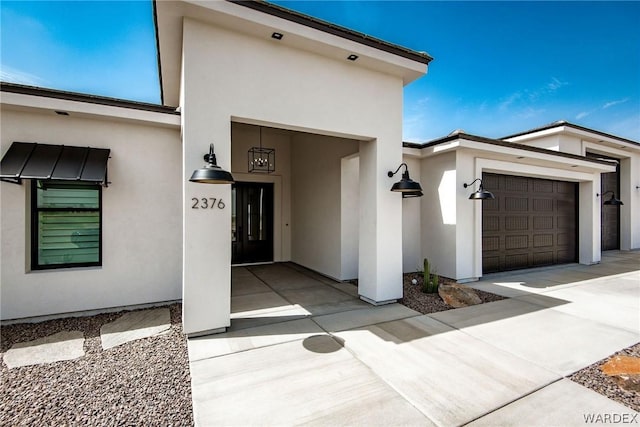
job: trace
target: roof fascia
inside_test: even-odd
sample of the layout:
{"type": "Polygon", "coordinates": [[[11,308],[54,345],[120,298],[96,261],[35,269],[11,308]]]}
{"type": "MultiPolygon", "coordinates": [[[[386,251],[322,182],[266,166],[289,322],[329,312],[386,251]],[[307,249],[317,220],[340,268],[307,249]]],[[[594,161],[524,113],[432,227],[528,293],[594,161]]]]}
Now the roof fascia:
{"type": "Polygon", "coordinates": [[[131,106],[126,103],[94,102],[96,99],[86,100],[84,95],[67,97],[61,96],[47,96],[48,90],[42,91],[7,91],[3,83],[0,104],[3,110],[36,111],[80,117],[96,117],[133,122],[143,122],[150,125],[176,127],[180,126],[180,114],[173,110],[162,111],[157,109],[155,104],[151,109],[141,108],[141,105],[131,106]]]}
{"type": "Polygon", "coordinates": [[[419,52],[375,38],[359,32],[340,26],[288,9],[264,1],[228,0],[227,1],[284,19],[290,21],[294,22],[359,43],[422,63],[428,64],[434,59],[425,52],[419,52]]]}
{"type": "MultiPolygon", "coordinates": [[[[534,147],[506,142],[501,140],[495,140],[468,134],[459,133],[435,140],[421,146],[420,149],[423,153],[420,157],[427,157],[445,152],[464,148],[487,152],[497,153],[510,155],[517,159],[518,157],[527,158],[531,158],[558,163],[567,164],[567,160],[572,160],[572,164],[606,172],[610,172],[615,171],[615,166],[610,161],[587,158],[582,156],[534,147]]],[[[408,155],[414,155],[416,148],[405,143],[404,153],[408,155]]]]}
{"type": "Polygon", "coordinates": [[[627,145],[633,148],[640,149],[640,143],[632,140],[585,127],[567,122],[561,122],[557,123],[553,123],[549,125],[511,135],[501,138],[502,140],[515,142],[529,140],[553,134],[567,133],[573,135],[583,137],[592,140],[627,145]]]}

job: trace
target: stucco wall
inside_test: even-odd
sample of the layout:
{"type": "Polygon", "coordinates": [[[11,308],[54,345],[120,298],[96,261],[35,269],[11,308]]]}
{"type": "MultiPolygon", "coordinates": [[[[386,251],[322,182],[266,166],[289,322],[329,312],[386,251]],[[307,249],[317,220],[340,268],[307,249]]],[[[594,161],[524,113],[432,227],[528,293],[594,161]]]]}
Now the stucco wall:
{"type": "Polygon", "coordinates": [[[29,224],[30,213],[27,207],[30,185],[27,180],[21,185],[1,182],[1,310],[2,320],[181,299],[182,242],[181,233],[181,187],[180,141],[178,129],[136,125],[119,121],[60,116],[53,112],[41,113],[2,109],[1,150],[3,155],[13,141],[98,147],[112,149],[108,165],[108,178],[112,183],[102,191],[103,221],[102,245],[103,251],[101,267],[29,271],[29,224]]]}
{"type": "MultiPolygon", "coordinates": [[[[385,171],[396,167],[401,162],[402,78],[355,66],[351,61],[331,59],[312,52],[280,45],[267,34],[262,39],[186,18],[183,25],[182,113],[184,170],[189,172],[202,165],[202,156],[211,141],[215,142],[218,164],[228,169],[231,165],[231,121],[362,140],[360,152],[367,151],[360,163],[360,212],[367,212],[361,222],[359,259],[360,293],[376,301],[401,296],[401,202],[390,193],[385,171]],[[372,98],[385,102],[371,102],[372,98]]],[[[187,202],[193,194],[230,199],[229,185],[208,186],[190,183],[185,171],[183,208],[184,222],[184,324],[186,333],[196,333],[229,325],[230,275],[230,209],[207,213],[190,211],[187,202]]]]}
{"type": "Polygon", "coordinates": [[[610,146],[593,142],[582,141],[582,146],[583,154],[587,152],[601,154],[605,156],[617,159],[620,165],[620,192],[617,196],[623,201],[624,205],[620,206],[620,249],[625,250],[636,249],[640,248],[640,189],[635,188],[640,185],[640,147],[615,148],[610,146]]]}
{"type": "Polygon", "coordinates": [[[420,198],[421,214],[421,235],[422,255],[418,262],[420,266],[423,258],[427,258],[440,275],[456,279],[456,222],[457,218],[456,179],[456,152],[450,152],[422,159],[420,169],[420,180],[424,195],[420,198]]]}
{"type": "MultiPolygon", "coordinates": [[[[420,198],[406,198],[402,199],[403,212],[402,219],[403,266],[403,272],[415,272],[423,266],[421,246],[421,228],[422,230],[421,205],[424,196],[420,198]]],[[[421,171],[421,163],[420,159],[405,156],[403,160],[407,165],[412,179],[420,183],[423,189],[423,194],[426,187],[431,187],[433,183],[430,181],[423,181],[421,171]]],[[[400,177],[400,173],[393,178],[396,178],[395,183],[400,177]]]]}
{"type": "Polygon", "coordinates": [[[356,279],[358,275],[359,241],[359,156],[344,157],[341,161],[342,170],[341,179],[341,273],[339,279],[344,280],[356,279]]]}
{"type": "Polygon", "coordinates": [[[358,145],[356,141],[305,134],[297,134],[292,137],[292,261],[337,279],[342,279],[341,240],[342,229],[341,224],[342,211],[341,206],[341,194],[342,158],[358,151],[358,145]]]}

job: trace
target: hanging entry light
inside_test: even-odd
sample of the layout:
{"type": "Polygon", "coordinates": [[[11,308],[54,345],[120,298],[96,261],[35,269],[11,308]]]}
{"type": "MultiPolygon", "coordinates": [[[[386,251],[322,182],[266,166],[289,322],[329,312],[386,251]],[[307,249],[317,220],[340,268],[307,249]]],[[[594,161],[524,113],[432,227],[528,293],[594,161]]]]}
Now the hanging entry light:
{"type": "Polygon", "coordinates": [[[221,184],[234,183],[234,179],[230,172],[224,170],[217,165],[216,157],[214,151],[214,145],[210,143],[210,149],[209,153],[204,155],[204,159],[207,163],[203,167],[194,171],[189,181],[198,183],[215,184],[221,184]]]}
{"type": "Polygon", "coordinates": [[[624,204],[621,200],[616,198],[614,192],[610,190],[603,193],[602,196],[606,195],[606,194],[610,193],[612,194],[611,198],[603,203],[604,205],[608,205],[619,206],[624,205],[624,204]]]}
{"type": "Polygon", "coordinates": [[[495,199],[495,196],[491,192],[484,190],[482,180],[483,179],[477,178],[469,184],[465,183],[462,185],[466,188],[474,184],[475,182],[479,181],[480,185],[478,190],[470,195],[468,199],[475,200],[495,199]]]}
{"type": "Polygon", "coordinates": [[[260,127],[259,140],[259,147],[253,147],[248,150],[248,172],[253,173],[271,173],[275,171],[275,149],[271,148],[263,148],[262,143],[262,127],[260,127]]]}
{"type": "Polygon", "coordinates": [[[410,197],[420,197],[423,195],[421,185],[417,182],[411,180],[409,176],[408,167],[406,163],[401,163],[401,165],[397,168],[395,172],[390,171],[389,170],[387,174],[390,178],[397,174],[401,167],[404,166],[405,170],[402,175],[402,179],[398,182],[394,183],[391,189],[392,192],[400,192],[403,194],[403,198],[410,197]]]}

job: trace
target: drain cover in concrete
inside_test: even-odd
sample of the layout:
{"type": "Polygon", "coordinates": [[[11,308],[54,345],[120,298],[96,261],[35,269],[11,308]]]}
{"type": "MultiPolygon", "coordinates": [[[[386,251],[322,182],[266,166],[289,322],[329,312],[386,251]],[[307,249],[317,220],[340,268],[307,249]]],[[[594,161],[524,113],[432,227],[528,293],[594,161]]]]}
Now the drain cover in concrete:
{"type": "Polygon", "coordinates": [[[66,360],[70,360],[84,356],[85,353],[83,348],[84,340],[83,332],[79,331],[65,331],[27,342],[18,343],[12,346],[4,355],[4,361],[9,369],[24,366],[43,364],[66,360]]]}
{"type": "Polygon", "coordinates": [[[100,331],[101,335],[102,347],[104,350],[135,340],[154,336],[169,332],[170,325],[170,313],[169,308],[157,308],[157,309],[134,311],[124,314],[116,320],[102,326],[100,331]]]}

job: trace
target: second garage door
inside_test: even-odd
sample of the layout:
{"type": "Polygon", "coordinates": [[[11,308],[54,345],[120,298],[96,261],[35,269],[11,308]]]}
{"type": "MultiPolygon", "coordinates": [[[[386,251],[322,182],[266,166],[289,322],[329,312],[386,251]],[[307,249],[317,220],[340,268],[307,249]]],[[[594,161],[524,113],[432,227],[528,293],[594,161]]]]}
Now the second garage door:
{"type": "Polygon", "coordinates": [[[482,201],[482,245],[483,273],[511,270],[573,262],[577,261],[577,184],[569,182],[485,173],[483,173],[483,187],[495,195],[495,199],[482,201]]]}

